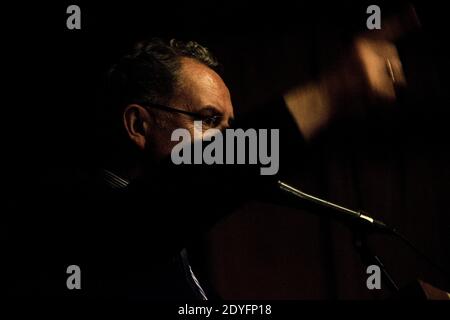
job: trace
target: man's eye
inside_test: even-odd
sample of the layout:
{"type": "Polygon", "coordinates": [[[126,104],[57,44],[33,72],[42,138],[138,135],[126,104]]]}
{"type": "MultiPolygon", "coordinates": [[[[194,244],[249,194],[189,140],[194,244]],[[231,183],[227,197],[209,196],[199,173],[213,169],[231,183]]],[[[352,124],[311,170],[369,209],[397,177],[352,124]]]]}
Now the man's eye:
{"type": "Polygon", "coordinates": [[[221,121],[221,117],[219,116],[213,116],[211,117],[206,118],[203,120],[204,124],[205,124],[211,127],[215,127],[219,125],[221,121]]]}

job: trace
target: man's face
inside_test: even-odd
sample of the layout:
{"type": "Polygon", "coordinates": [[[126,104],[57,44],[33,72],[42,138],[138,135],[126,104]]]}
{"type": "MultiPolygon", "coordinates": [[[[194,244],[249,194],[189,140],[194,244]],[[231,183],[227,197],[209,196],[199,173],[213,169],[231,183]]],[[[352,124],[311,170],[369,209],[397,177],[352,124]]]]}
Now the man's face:
{"type": "MultiPolygon", "coordinates": [[[[203,130],[214,128],[222,130],[228,127],[230,122],[234,116],[232,104],[229,91],[222,79],[215,71],[191,58],[182,58],[179,80],[179,85],[173,97],[170,102],[170,107],[180,109],[199,114],[206,117],[211,116],[219,116],[218,121],[214,123],[207,123],[203,122],[203,130]]],[[[171,142],[171,134],[175,129],[182,128],[189,130],[192,138],[195,131],[199,131],[200,128],[194,128],[194,118],[183,114],[170,114],[163,128],[156,127],[151,131],[149,139],[152,146],[152,154],[158,159],[164,158],[169,156],[173,147],[177,142],[171,142]]]]}

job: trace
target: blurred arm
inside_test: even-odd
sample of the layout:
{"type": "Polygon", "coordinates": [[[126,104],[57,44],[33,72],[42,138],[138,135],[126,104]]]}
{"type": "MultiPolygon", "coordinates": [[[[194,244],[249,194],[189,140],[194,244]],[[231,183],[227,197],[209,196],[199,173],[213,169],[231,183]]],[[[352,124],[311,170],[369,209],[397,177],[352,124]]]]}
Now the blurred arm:
{"type": "Polygon", "coordinates": [[[364,105],[379,101],[390,103],[394,102],[396,98],[395,88],[406,85],[405,78],[397,49],[393,41],[410,30],[419,27],[419,22],[412,7],[400,15],[384,22],[381,30],[367,32],[356,37],[348,51],[347,55],[339,61],[334,69],[324,75],[316,82],[292,88],[283,94],[283,98],[298,127],[307,141],[312,139],[324,128],[337,118],[361,111],[349,109],[358,101],[364,105]]]}

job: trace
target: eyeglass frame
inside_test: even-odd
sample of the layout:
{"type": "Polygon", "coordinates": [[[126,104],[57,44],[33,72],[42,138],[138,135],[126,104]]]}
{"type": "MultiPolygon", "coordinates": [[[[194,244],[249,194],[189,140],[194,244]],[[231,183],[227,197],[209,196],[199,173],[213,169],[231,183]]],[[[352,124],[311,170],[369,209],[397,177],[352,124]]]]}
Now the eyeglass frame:
{"type": "Polygon", "coordinates": [[[202,121],[213,119],[221,119],[225,117],[222,114],[221,116],[217,115],[208,116],[197,113],[184,110],[164,105],[160,104],[152,103],[150,104],[136,103],[146,108],[151,108],[168,112],[172,113],[176,113],[183,114],[202,121]]]}

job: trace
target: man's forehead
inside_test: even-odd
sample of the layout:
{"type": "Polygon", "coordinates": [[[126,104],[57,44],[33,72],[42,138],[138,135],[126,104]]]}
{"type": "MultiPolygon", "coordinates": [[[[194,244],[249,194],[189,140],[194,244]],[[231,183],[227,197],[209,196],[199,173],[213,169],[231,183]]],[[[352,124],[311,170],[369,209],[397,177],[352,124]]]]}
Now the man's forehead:
{"type": "Polygon", "coordinates": [[[231,103],[229,91],[221,77],[213,70],[201,63],[191,58],[182,58],[182,64],[180,72],[181,90],[184,92],[179,92],[186,98],[190,100],[193,105],[191,107],[199,108],[203,105],[214,105],[221,109],[222,112],[227,112],[226,108],[231,108],[231,103]]]}

